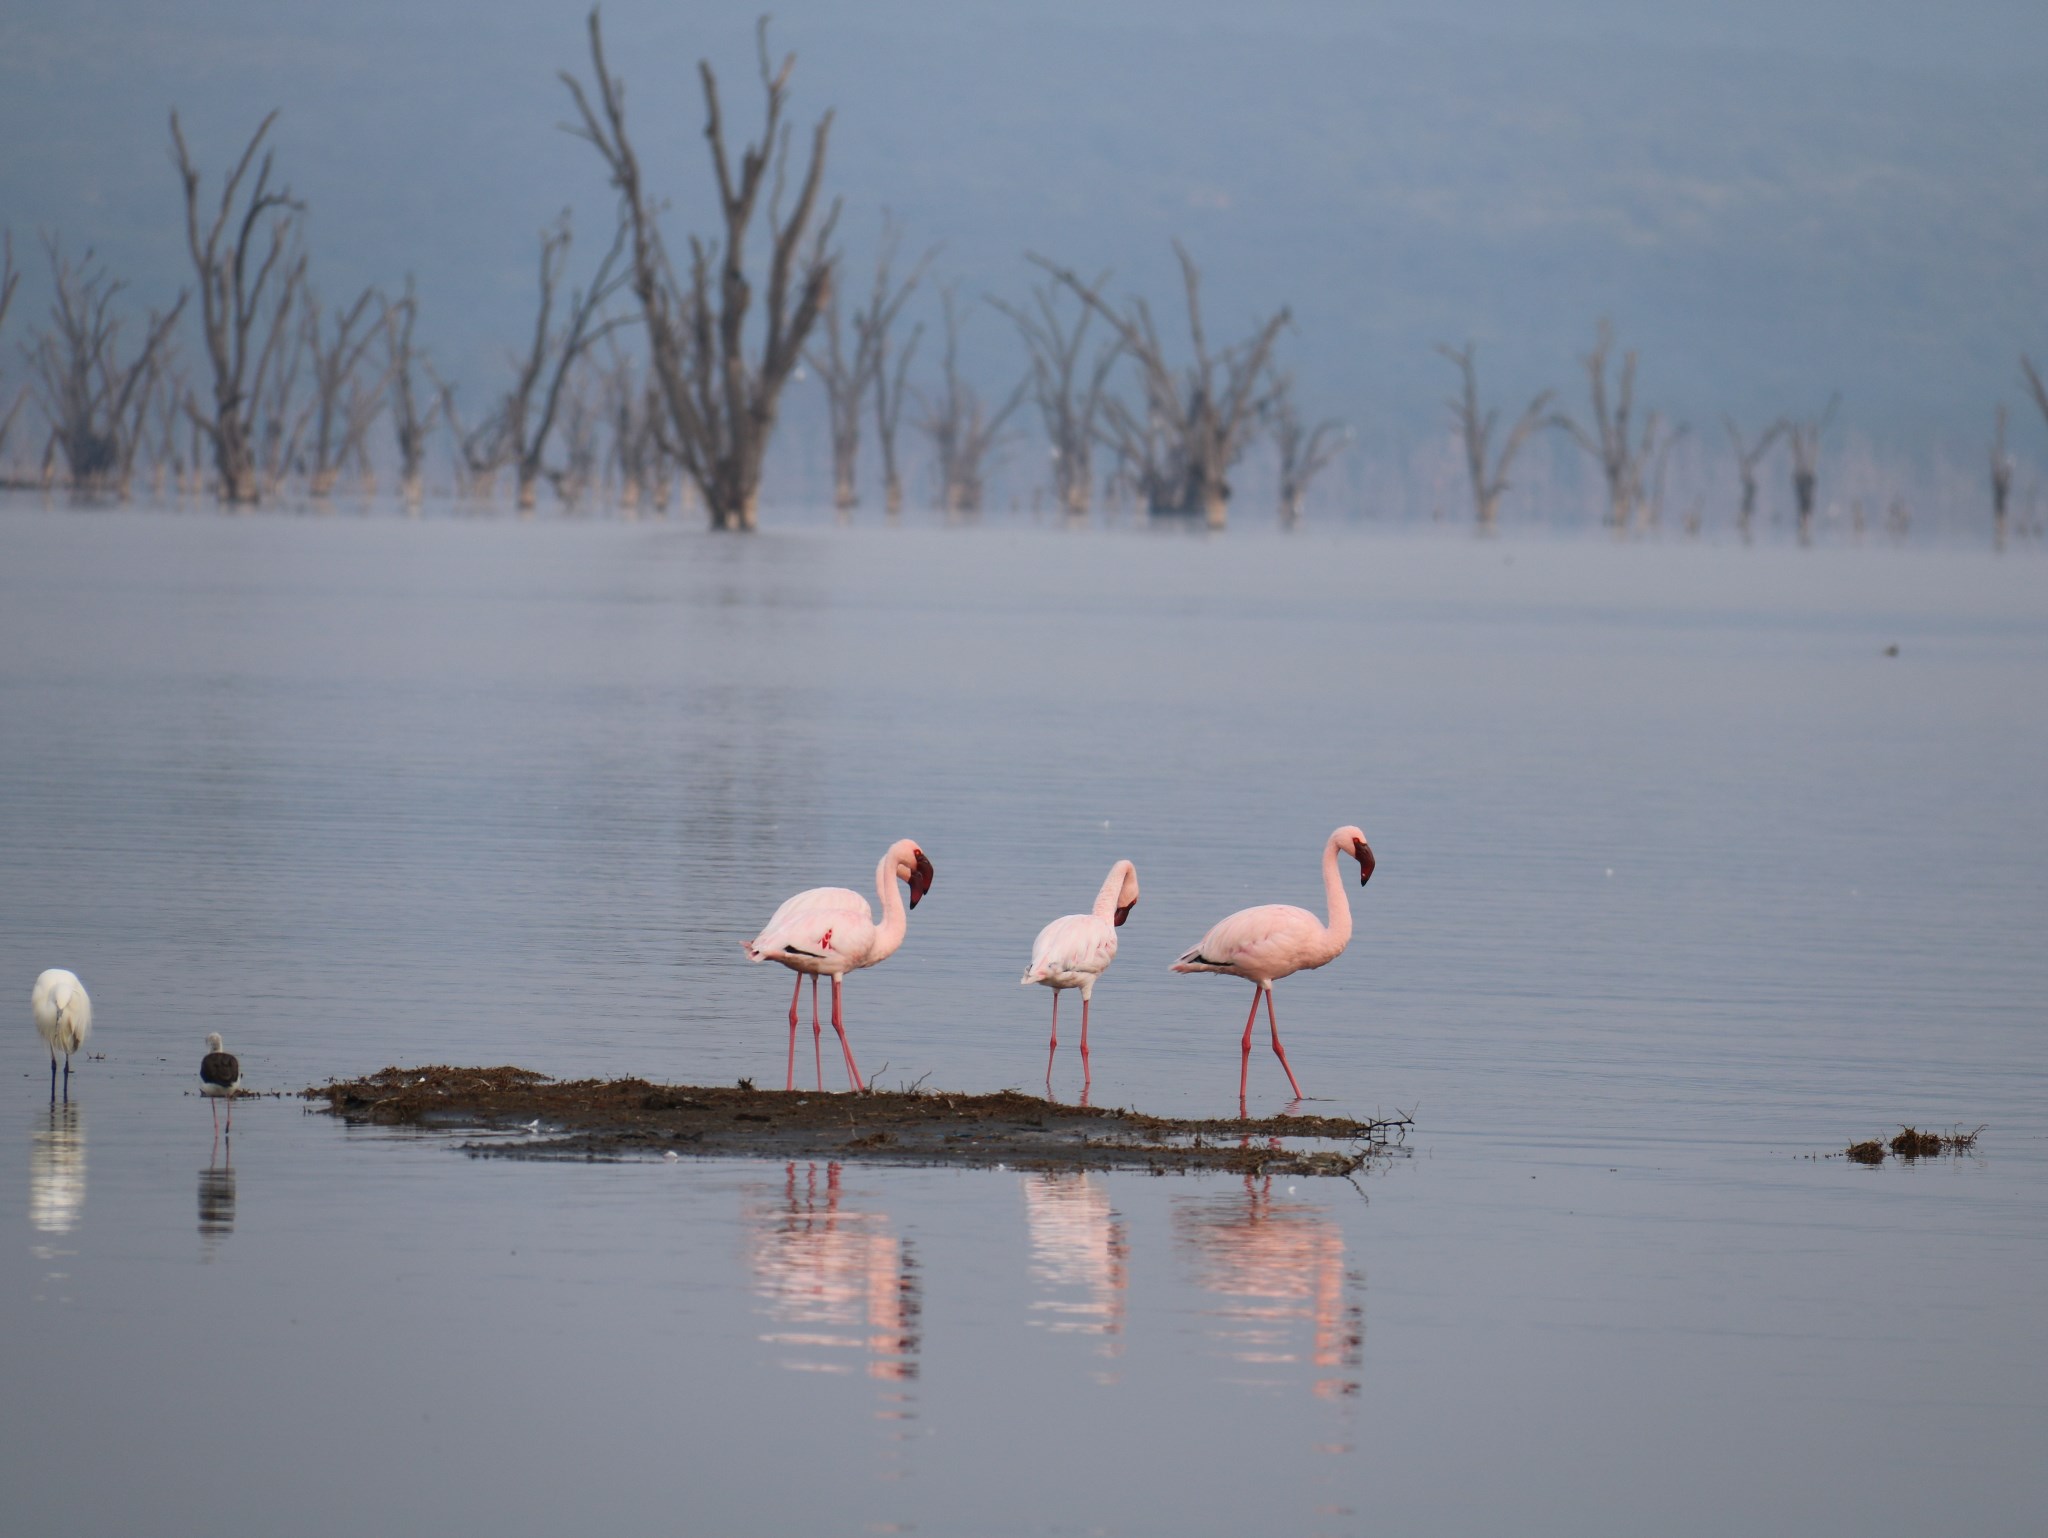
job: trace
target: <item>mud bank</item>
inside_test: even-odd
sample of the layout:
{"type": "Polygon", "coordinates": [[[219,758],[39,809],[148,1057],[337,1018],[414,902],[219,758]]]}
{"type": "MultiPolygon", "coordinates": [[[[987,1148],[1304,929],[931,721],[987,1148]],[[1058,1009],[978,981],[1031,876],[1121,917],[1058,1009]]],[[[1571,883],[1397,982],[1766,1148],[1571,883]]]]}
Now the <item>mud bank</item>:
{"type": "Polygon", "coordinates": [[[628,1160],[671,1155],[801,1158],[1055,1170],[1134,1169],[1343,1176],[1374,1158],[1400,1153],[1411,1120],[1405,1115],[1367,1120],[1318,1116],[1193,1120],[1156,1117],[1126,1109],[1068,1106],[1011,1091],[978,1096],[930,1091],[855,1094],[658,1084],[639,1079],[561,1081],[515,1067],[471,1068],[434,1066],[399,1069],[308,1088],[303,1097],[350,1122],[489,1134],[460,1145],[474,1156],[540,1160],[628,1160]]]}

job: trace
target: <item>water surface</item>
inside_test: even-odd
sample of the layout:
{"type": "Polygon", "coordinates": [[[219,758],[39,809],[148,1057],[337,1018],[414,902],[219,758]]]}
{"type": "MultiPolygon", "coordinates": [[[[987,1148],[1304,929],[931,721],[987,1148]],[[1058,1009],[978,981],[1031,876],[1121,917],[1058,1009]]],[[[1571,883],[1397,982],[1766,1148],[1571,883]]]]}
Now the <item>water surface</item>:
{"type": "MultiPolygon", "coordinates": [[[[675,525],[82,513],[17,500],[0,524],[0,978],[71,965],[94,991],[97,1051],[55,1114],[25,1008],[0,1043],[18,1090],[0,1203],[5,1485],[28,1533],[358,1532],[364,1530],[1037,1533],[1362,1532],[2032,1533],[2048,1499],[2048,1322],[2042,918],[2048,911],[2048,573],[2031,553],[1749,550],[1315,533],[1294,537],[798,528],[720,540],[675,525]],[[1280,1025],[1313,1110],[1415,1109],[1414,1154],[1348,1183],[716,1163],[542,1168],[465,1160],[438,1140],[348,1131],[281,1099],[242,1103],[230,1154],[193,1089],[203,1033],[221,1029],[255,1087],[285,1089],[394,1062],[473,1061],[715,1082],[780,1074],[787,974],[747,965],[738,948],[789,891],[824,882],[866,889],[889,841],[916,836],[938,869],[899,956],[847,984],[847,1022],[864,1070],[886,1082],[1042,1090],[1048,996],[1016,986],[1038,926],[1087,904],[1114,858],[1136,860],[1145,892],[1094,1008],[1094,1100],[1186,1115],[1233,1111],[1245,985],[1165,971],[1217,916],[1253,901],[1320,903],[1320,841],[1357,820],[1380,857],[1347,955],[1278,989],[1280,1025]],[[1990,1126],[1977,1159],[1870,1171],[1811,1157],[1907,1122],[1990,1126]]],[[[1263,1046],[1252,1060],[1253,1110],[1284,1106],[1285,1080],[1263,1046]]],[[[1079,1089],[1066,1019],[1056,1091],[1079,1089]]]]}

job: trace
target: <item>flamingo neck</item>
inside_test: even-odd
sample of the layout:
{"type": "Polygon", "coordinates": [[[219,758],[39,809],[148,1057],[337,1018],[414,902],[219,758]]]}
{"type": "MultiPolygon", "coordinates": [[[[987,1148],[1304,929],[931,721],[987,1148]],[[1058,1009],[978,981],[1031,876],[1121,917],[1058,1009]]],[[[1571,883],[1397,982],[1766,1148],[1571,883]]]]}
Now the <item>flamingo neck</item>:
{"type": "Polygon", "coordinates": [[[881,918],[869,957],[869,965],[893,955],[903,942],[907,928],[907,913],[899,888],[893,849],[884,855],[876,869],[876,882],[881,918]]]}
{"type": "Polygon", "coordinates": [[[1130,862],[1120,861],[1113,866],[1099,892],[1092,909],[1093,917],[1114,923],[1115,912],[1119,904],[1130,862]]]}
{"type": "Polygon", "coordinates": [[[1326,931],[1330,944],[1339,952],[1348,944],[1353,928],[1351,911],[1340,870],[1339,843],[1334,838],[1326,843],[1322,866],[1329,916],[1326,931]]]}

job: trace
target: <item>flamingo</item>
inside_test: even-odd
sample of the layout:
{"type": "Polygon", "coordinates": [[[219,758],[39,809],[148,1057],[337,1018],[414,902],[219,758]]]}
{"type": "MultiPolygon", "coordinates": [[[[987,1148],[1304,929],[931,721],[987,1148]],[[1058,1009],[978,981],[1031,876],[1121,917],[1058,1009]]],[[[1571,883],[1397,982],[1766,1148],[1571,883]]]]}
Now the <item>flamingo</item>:
{"type": "Polygon", "coordinates": [[[1322,869],[1330,918],[1327,925],[1304,909],[1287,905],[1266,905],[1240,910],[1214,925],[1196,947],[1182,955],[1170,969],[1177,973],[1214,972],[1252,980],[1256,990],[1241,1045],[1240,1115],[1244,1113],[1251,1040],[1261,997],[1265,1000],[1273,1046],[1297,1100],[1303,1097],[1278,1036],[1272,997],[1272,983],[1296,972],[1322,967],[1344,952],[1352,933],[1351,913],[1339,874],[1338,855],[1346,852],[1359,862],[1361,887],[1370,879],[1377,863],[1361,829],[1347,825],[1332,832],[1323,848],[1322,869]]]}
{"type": "Polygon", "coordinates": [[[67,969],[55,968],[42,971],[33,985],[31,997],[32,1015],[37,1031],[49,1049],[51,1058],[51,1100],[57,1096],[57,1061],[60,1051],[64,1059],[64,1089],[67,1100],[72,1055],[81,1049],[91,1030],[91,1001],[79,978],[67,969]]]}
{"type": "Polygon", "coordinates": [[[216,1032],[206,1037],[207,1051],[200,1064],[201,1094],[213,1102],[215,1129],[219,1130],[219,1099],[228,1099],[228,1133],[232,1132],[232,1104],[241,1082],[241,1071],[238,1059],[224,1050],[222,1036],[216,1032]]]}
{"type": "Polygon", "coordinates": [[[1090,1076],[1088,1037],[1090,1003],[1093,987],[1117,953],[1117,928],[1123,925],[1139,898],[1139,887],[1132,861],[1120,860],[1113,865],[1096,898],[1091,913],[1062,916],[1042,928],[1034,943],[1030,965],[1020,981],[1023,986],[1041,984],[1053,989],[1053,1017],[1047,1069],[1048,1095],[1057,1045],[1057,1015],[1060,990],[1079,987],[1083,1011],[1080,1050],[1084,1071],[1084,1103],[1090,1076]]]}
{"type": "Polygon", "coordinates": [[[789,1012],[790,1038],[787,1089],[793,1090],[798,1004],[804,974],[812,977],[814,1049],[822,1089],[821,1027],[818,1021],[817,977],[826,974],[832,981],[832,1019],[854,1090],[864,1090],[842,1020],[842,978],[847,972],[875,965],[893,955],[905,938],[907,918],[896,882],[908,882],[912,909],[930,889],[934,876],[933,865],[915,841],[903,838],[891,846],[876,867],[876,886],[884,918],[878,927],[868,902],[855,891],[841,888],[816,888],[794,895],[778,908],[762,932],[743,947],[751,961],[775,960],[798,973],[789,1012]]]}

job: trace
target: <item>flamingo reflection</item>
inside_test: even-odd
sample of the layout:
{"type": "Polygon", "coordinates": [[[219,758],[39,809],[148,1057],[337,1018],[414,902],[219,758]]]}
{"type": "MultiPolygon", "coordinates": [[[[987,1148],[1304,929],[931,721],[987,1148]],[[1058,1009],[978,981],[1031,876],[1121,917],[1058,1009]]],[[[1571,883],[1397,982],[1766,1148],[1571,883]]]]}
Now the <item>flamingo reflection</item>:
{"type": "Polygon", "coordinates": [[[818,1165],[787,1164],[781,1200],[761,1201],[750,1214],[750,1258],[755,1290],[777,1327],[759,1337],[765,1342],[794,1349],[781,1363],[792,1370],[844,1374],[861,1365],[870,1378],[893,1383],[917,1379],[922,1287],[910,1241],[889,1234],[887,1215],[844,1207],[840,1164],[825,1165],[822,1190],[818,1165]]]}
{"type": "Polygon", "coordinates": [[[1189,1199],[1178,1203],[1173,1216],[1177,1243],[1192,1257],[1198,1285],[1228,1301],[1210,1313],[1217,1322],[1209,1332],[1227,1356],[1240,1363],[1260,1367],[1282,1367],[1307,1362],[1317,1373],[1311,1388],[1318,1397],[1337,1398],[1358,1394],[1363,1334],[1363,1306],[1353,1299],[1361,1278],[1346,1268],[1342,1230],[1319,1204],[1274,1196],[1273,1177],[1245,1176],[1243,1191],[1224,1197],[1189,1199]],[[1306,1354],[1301,1338],[1306,1323],[1306,1354]]]}
{"type": "Polygon", "coordinates": [[[1128,1238],[1125,1223],[1112,1207],[1105,1189],[1087,1174],[1039,1174],[1022,1178],[1031,1250],[1031,1275],[1044,1294],[1032,1302],[1032,1324],[1059,1333],[1096,1334],[1104,1337],[1101,1354],[1119,1356],[1127,1304],[1128,1238]]]}
{"type": "Polygon", "coordinates": [[[37,1112],[30,1161],[30,1216],[33,1227],[44,1234],[63,1235],[72,1232],[78,1221],[86,1191],[86,1159],[81,1107],[77,1103],[59,1102],[37,1112]]]}

